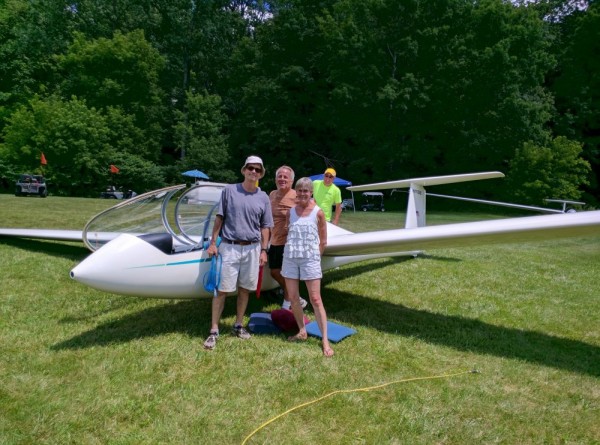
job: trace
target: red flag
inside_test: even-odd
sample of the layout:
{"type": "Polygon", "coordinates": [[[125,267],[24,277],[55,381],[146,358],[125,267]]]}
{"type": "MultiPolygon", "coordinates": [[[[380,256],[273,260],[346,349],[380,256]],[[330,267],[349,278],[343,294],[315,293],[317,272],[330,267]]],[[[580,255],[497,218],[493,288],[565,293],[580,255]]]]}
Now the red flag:
{"type": "Polygon", "coordinates": [[[113,173],[119,173],[120,170],[116,166],[111,164],[110,167],[110,172],[113,173]]]}
{"type": "Polygon", "coordinates": [[[47,161],[43,152],[41,154],[40,161],[42,165],[47,165],[47,161]]]}

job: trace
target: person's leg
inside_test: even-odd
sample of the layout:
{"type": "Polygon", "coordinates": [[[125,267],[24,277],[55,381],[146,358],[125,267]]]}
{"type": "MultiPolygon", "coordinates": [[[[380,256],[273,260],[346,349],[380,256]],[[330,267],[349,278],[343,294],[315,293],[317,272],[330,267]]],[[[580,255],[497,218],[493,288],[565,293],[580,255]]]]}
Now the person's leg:
{"type": "Polygon", "coordinates": [[[208,350],[212,350],[215,348],[217,340],[219,336],[219,323],[222,313],[224,306],[224,304],[227,293],[219,291],[216,297],[212,298],[211,313],[211,325],[209,335],[204,343],[204,348],[208,350]]]}
{"type": "Polygon", "coordinates": [[[322,301],[320,289],[321,283],[321,279],[317,279],[313,280],[307,280],[306,284],[309,294],[310,299],[318,326],[322,336],[322,344],[323,354],[328,357],[333,356],[333,351],[330,345],[327,335],[327,318],[325,309],[322,301]]]}
{"type": "Polygon", "coordinates": [[[281,274],[281,270],[280,268],[278,269],[270,269],[270,273],[272,278],[277,282],[283,291],[284,301],[289,301],[289,298],[287,294],[286,287],[285,279],[284,278],[281,274]]]}
{"type": "Polygon", "coordinates": [[[244,317],[247,307],[249,299],[249,290],[241,287],[239,287],[238,292],[236,308],[236,320],[235,324],[239,326],[243,326],[244,317]]]}
{"type": "Polygon", "coordinates": [[[278,245],[271,245],[269,249],[268,260],[270,271],[272,277],[280,286],[284,291],[285,296],[285,280],[281,273],[281,269],[283,260],[284,246],[278,245]]]}
{"type": "MultiPolygon", "coordinates": [[[[285,246],[271,245],[269,252],[269,265],[271,276],[279,285],[283,293],[283,300],[282,308],[287,309],[291,309],[291,303],[286,287],[285,279],[281,273],[281,269],[282,267],[284,250],[285,246]]],[[[308,304],[303,298],[299,298],[303,309],[308,304]]]]}
{"type": "MultiPolygon", "coordinates": [[[[291,309],[292,300],[291,299],[288,293],[287,289],[287,285],[283,285],[285,286],[282,286],[283,294],[283,298],[284,300],[282,306],[283,309],[291,309]]],[[[302,309],[304,309],[308,304],[308,302],[303,298],[299,296],[299,301],[302,309]]],[[[281,274],[281,277],[284,281],[285,283],[285,279],[281,274]]]]}
{"type": "Polygon", "coordinates": [[[217,296],[212,299],[211,310],[211,323],[209,336],[204,343],[204,347],[210,350],[214,349],[219,333],[219,323],[224,307],[227,293],[232,292],[236,289],[238,270],[239,254],[236,250],[237,246],[222,244],[219,248],[219,255],[221,258],[221,273],[219,286],[217,296]]]}
{"type": "MultiPolygon", "coordinates": [[[[285,279],[281,274],[281,270],[278,270],[277,272],[283,281],[284,283],[281,287],[283,291],[283,295],[284,301],[282,305],[282,308],[287,309],[291,309],[292,301],[287,290],[287,284],[285,284],[285,280],[285,279]]],[[[308,302],[304,299],[298,295],[299,299],[298,300],[300,304],[302,309],[303,309],[307,306],[308,302]]],[[[273,270],[272,272],[272,277],[273,275],[273,270]]],[[[277,282],[277,278],[275,278],[276,280],[277,282]]]]}
{"type": "Polygon", "coordinates": [[[245,329],[243,325],[244,317],[248,303],[249,297],[249,290],[241,287],[239,287],[236,305],[236,320],[234,324],[233,330],[233,334],[237,336],[238,338],[246,340],[251,338],[251,334],[245,329]]]}
{"type": "Polygon", "coordinates": [[[295,279],[285,278],[289,297],[291,302],[291,309],[293,313],[294,317],[299,328],[299,332],[295,335],[288,339],[294,341],[301,340],[307,340],[307,334],[304,322],[304,316],[302,308],[300,301],[299,286],[299,280],[295,279]]]}
{"type": "Polygon", "coordinates": [[[280,268],[278,269],[270,269],[270,272],[273,279],[279,284],[281,288],[285,290],[285,280],[281,274],[281,270],[280,268]]]}
{"type": "Polygon", "coordinates": [[[227,293],[219,291],[216,298],[215,296],[212,300],[211,315],[211,321],[210,332],[219,332],[219,323],[224,307],[225,300],[227,293]]]}

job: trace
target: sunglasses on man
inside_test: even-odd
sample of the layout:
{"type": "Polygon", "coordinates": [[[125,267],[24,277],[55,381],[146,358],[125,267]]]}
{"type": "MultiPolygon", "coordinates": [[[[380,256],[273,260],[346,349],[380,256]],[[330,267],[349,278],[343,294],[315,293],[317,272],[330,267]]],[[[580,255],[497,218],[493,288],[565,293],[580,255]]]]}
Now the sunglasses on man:
{"type": "Polygon", "coordinates": [[[334,178],[334,176],[330,174],[325,174],[324,176],[327,178],[334,178]]]}
{"type": "Polygon", "coordinates": [[[263,173],[262,172],[262,168],[258,167],[251,166],[247,166],[246,169],[251,172],[263,173]]]}

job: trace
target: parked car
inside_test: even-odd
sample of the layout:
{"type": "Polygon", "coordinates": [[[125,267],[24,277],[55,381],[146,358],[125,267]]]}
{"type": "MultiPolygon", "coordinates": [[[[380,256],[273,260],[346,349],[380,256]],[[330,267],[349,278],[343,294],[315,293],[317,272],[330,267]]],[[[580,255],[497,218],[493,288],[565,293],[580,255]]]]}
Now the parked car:
{"type": "Polygon", "coordinates": [[[353,199],[344,199],[341,204],[341,207],[343,211],[346,210],[353,210],[354,208],[354,203],[353,199]]]}
{"type": "Polygon", "coordinates": [[[101,192],[100,197],[106,199],[128,199],[137,195],[137,193],[130,190],[126,192],[122,192],[124,191],[118,189],[114,186],[107,186],[105,191],[101,192]]]}
{"type": "Polygon", "coordinates": [[[48,196],[47,186],[45,180],[45,178],[41,175],[21,174],[16,182],[15,191],[15,196],[24,196],[35,195],[44,198],[48,196]]]}
{"type": "Polygon", "coordinates": [[[382,192],[363,192],[362,195],[364,202],[361,206],[361,210],[366,212],[367,211],[379,211],[384,212],[385,210],[384,204],[383,202],[384,196],[382,192]]]}

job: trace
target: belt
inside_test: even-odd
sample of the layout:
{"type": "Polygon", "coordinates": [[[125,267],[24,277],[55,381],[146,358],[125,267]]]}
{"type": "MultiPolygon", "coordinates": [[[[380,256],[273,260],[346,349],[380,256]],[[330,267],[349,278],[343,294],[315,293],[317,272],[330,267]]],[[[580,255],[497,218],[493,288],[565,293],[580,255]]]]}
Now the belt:
{"type": "Polygon", "coordinates": [[[228,244],[239,245],[245,246],[257,243],[259,241],[248,241],[234,240],[222,239],[222,241],[228,244]]]}

